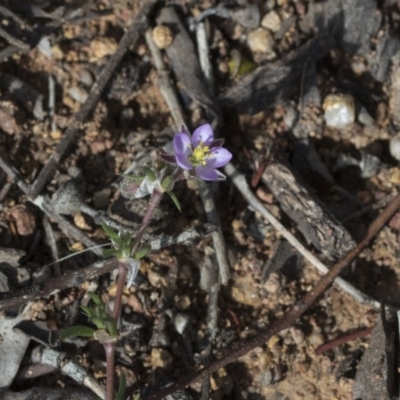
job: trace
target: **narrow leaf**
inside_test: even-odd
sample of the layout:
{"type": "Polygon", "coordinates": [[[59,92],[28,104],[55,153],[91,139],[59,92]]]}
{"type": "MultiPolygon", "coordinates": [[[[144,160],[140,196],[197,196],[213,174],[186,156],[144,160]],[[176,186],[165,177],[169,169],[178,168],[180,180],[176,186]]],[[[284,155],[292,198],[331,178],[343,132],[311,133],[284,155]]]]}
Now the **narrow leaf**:
{"type": "Polygon", "coordinates": [[[90,292],[91,291],[87,292],[87,293],[95,304],[99,307],[104,307],[104,306],[101,300],[98,295],[97,296],[94,292],[90,292]]]}
{"type": "Polygon", "coordinates": [[[129,180],[132,180],[139,183],[143,180],[143,176],[135,176],[123,174],[120,175],[129,180]]]}
{"type": "Polygon", "coordinates": [[[126,378],[124,373],[122,372],[121,371],[119,386],[118,392],[116,393],[115,400],[124,400],[124,397],[126,389],[126,378]]]}
{"type": "Polygon", "coordinates": [[[114,249],[108,249],[104,250],[102,254],[103,258],[107,258],[111,256],[117,256],[118,258],[118,252],[119,254],[118,250],[114,249]]]}
{"type": "Polygon", "coordinates": [[[113,241],[118,240],[118,234],[113,230],[106,224],[103,221],[101,224],[102,228],[108,237],[113,240],[113,241]]]}
{"type": "Polygon", "coordinates": [[[89,318],[90,319],[92,319],[97,316],[94,310],[93,310],[89,307],[85,306],[81,306],[81,308],[84,312],[89,318]]]}
{"type": "Polygon", "coordinates": [[[91,328],[83,326],[72,326],[68,328],[67,328],[61,332],[60,337],[61,340],[64,340],[70,337],[74,336],[93,337],[95,330],[91,328]]]}
{"type": "Polygon", "coordinates": [[[133,257],[134,259],[138,260],[144,257],[150,252],[151,248],[151,246],[147,244],[143,246],[142,247],[142,248],[135,253],[133,257]]]}
{"type": "Polygon", "coordinates": [[[163,180],[161,185],[164,190],[168,192],[169,192],[173,189],[175,181],[175,179],[173,176],[169,175],[163,179],[163,180]]]}
{"type": "Polygon", "coordinates": [[[178,199],[175,194],[176,193],[170,192],[166,192],[171,198],[173,201],[175,205],[180,212],[182,212],[181,207],[181,206],[178,199]]]}
{"type": "Polygon", "coordinates": [[[146,175],[150,180],[152,182],[154,182],[156,180],[156,176],[153,170],[149,167],[144,167],[144,171],[146,175]]]}

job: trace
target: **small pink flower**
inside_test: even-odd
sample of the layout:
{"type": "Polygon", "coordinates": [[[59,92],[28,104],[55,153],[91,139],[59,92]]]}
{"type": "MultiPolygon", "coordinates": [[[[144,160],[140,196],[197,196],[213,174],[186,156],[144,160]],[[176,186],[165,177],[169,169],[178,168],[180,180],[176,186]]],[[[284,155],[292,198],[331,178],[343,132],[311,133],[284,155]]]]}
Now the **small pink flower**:
{"type": "Polygon", "coordinates": [[[192,138],[183,126],[182,131],[174,136],[173,143],[175,154],[176,163],[184,170],[194,170],[196,176],[201,179],[211,181],[222,180],[226,177],[216,169],[227,164],[231,160],[232,155],[229,151],[222,147],[224,140],[214,140],[214,134],[209,124],[205,124],[195,129],[192,138]]]}

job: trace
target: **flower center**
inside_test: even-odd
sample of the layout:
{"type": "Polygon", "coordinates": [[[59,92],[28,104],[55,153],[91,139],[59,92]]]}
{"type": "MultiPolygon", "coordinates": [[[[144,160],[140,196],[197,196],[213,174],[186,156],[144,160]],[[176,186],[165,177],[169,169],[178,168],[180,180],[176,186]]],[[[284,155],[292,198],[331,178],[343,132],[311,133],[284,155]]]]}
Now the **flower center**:
{"type": "Polygon", "coordinates": [[[206,159],[210,154],[210,149],[208,146],[204,146],[204,145],[201,141],[198,146],[194,149],[192,155],[189,157],[194,166],[206,165],[206,159]]]}

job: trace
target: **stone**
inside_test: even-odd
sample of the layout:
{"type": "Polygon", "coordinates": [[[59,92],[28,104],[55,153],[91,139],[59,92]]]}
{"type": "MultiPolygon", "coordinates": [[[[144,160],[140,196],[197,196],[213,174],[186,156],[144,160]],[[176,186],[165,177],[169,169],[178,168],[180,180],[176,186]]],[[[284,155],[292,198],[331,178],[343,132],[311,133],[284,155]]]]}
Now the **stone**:
{"type": "Polygon", "coordinates": [[[278,13],[274,10],[266,14],[263,18],[261,22],[261,26],[273,32],[278,32],[281,28],[282,25],[281,20],[278,13]]]}
{"type": "Polygon", "coordinates": [[[347,127],[355,122],[355,104],[354,99],[351,95],[345,94],[330,94],[325,97],[323,105],[325,122],[328,127],[336,128],[339,129],[347,127]]]}
{"type": "Polygon", "coordinates": [[[171,355],[167,350],[158,348],[153,348],[151,352],[151,365],[154,367],[165,368],[171,364],[173,360],[172,356],[171,355]]]}
{"type": "Polygon", "coordinates": [[[266,54],[274,53],[272,48],[273,44],[273,38],[269,31],[261,27],[254,30],[249,33],[247,39],[247,43],[250,49],[254,53],[268,53],[266,54]]]}
{"type": "Polygon", "coordinates": [[[155,43],[158,48],[163,49],[164,49],[170,46],[173,40],[173,35],[171,29],[168,27],[163,25],[159,25],[153,29],[152,36],[155,43]]]}

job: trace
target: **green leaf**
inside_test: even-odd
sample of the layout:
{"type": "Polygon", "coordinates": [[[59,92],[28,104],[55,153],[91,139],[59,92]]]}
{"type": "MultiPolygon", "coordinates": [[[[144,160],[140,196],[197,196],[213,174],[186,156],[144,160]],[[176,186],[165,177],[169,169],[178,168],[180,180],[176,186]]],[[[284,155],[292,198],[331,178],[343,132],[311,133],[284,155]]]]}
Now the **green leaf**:
{"type": "Polygon", "coordinates": [[[117,241],[119,238],[117,233],[105,223],[103,221],[101,224],[102,228],[108,237],[113,241],[117,241]]]}
{"type": "Polygon", "coordinates": [[[129,180],[132,180],[136,182],[141,183],[144,178],[143,176],[135,176],[123,174],[120,175],[129,180]]]}
{"type": "Polygon", "coordinates": [[[97,316],[93,318],[92,317],[91,321],[94,325],[95,324],[98,329],[99,330],[104,329],[104,322],[103,318],[97,316]]]}
{"type": "Polygon", "coordinates": [[[61,332],[60,337],[61,340],[64,340],[70,337],[75,336],[93,337],[95,330],[91,328],[84,326],[72,326],[68,328],[67,328],[61,332]]]}
{"type": "Polygon", "coordinates": [[[156,180],[156,176],[153,170],[149,167],[144,167],[144,172],[149,179],[150,179],[152,183],[153,182],[156,180]]]}
{"type": "Polygon", "coordinates": [[[124,400],[124,397],[126,389],[126,378],[124,373],[122,372],[121,371],[119,386],[118,392],[116,393],[115,400],[124,400]]]}
{"type": "Polygon", "coordinates": [[[116,256],[118,259],[119,251],[115,249],[105,249],[107,250],[103,250],[102,256],[104,257],[102,258],[107,258],[111,256],[116,256]]]}
{"type": "Polygon", "coordinates": [[[118,336],[118,332],[115,320],[111,317],[108,317],[104,319],[104,323],[107,328],[110,335],[114,336],[118,336]]]}
{"type": "Polygon", "coordinates": [[[173,201],[175,205],[180,212],[182,212],[180,204],[178,199],[175,194],[176,193],[170,192],[166,192],[171,198],[173,201]]]}
{"type": "Polygon", "coordinates": [[[168,192],[170,192],[173,188],[175,182],[175,178],[173,176],[169,175],[163,179],[163,180],[161,185],[164,190],[168,192]]]}
{"type": "Polygon", "coordinates": [[[99,307],[104,308],[104,305],[101,300],[100,297],[93,292],[88,291],[87,293],[95,304],[99,307]]]}
{"type": "Polygon", "coordinates": [[[97,315],[94,310],[93,310],[89,307],[85,306],[81,306],[81,308],[84,312],[89,318],[90,320],[97,316],[97,315]]]}
{"type": "Polygon", "coordinates": [[[138,260],[144,257],[150,252],[151,248],[151,246],[147,244],[144,244],[141,249],[136,252],[133,256],[134,259],[138,260]]]}

